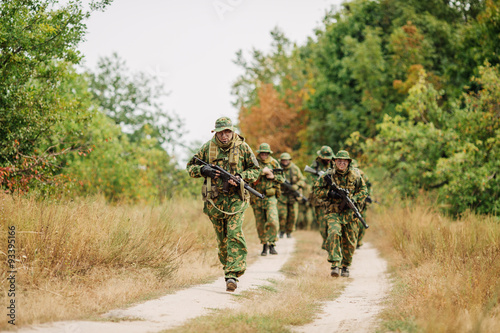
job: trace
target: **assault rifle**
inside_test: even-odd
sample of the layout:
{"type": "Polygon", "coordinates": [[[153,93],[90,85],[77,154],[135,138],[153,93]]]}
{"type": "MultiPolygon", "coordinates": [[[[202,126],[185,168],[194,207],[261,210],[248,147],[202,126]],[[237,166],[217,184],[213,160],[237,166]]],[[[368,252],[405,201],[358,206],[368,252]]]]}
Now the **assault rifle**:
{"type": "Polygon", "coordinates": [[[349,208],[353,211],[355,215],[361,222],[366,229],[369,228],[369,227],[364,220],[355,204],[349,197],[349,190],[340,188],[333,182],[331,176],[327,175],[323,178],[326,180],[327,184],[330,188],[332,190],[335,192],[340,195],[343,201],[342,205],[347,204],[349,208]]]}
{"type": "Polygon", "coordinates": [[[319,171],[311,167],[306,165],[304,169],[304,171],[315,175],[319,177],[320,177],[326,172],[322,171],[319,171]]]}
{"type": "Polygon", "coordinates": [[[288,192],[292,193],[292,196],[293,194],[295,198],[300,199],[300,200],[303,204],[307,202],[309,200],[303,196],[299,191],[295,190],[293,190],[292,186],[293,186],[288,180],[284,180],[286,181],[282,184],[288,192]]]}
{"type": "Polygon", "coordinates": [[[244,188],[252,194],[256,196],[261,199],[265,198],[265,195],[262,194],[251,187],[240,178],[239,178],[232,174],[228,172],[218,165],[210,164],[202,160],[195,156],[194,155],[194,159],[204,165],[209,166],[220,173],[220,176],[223,181],[223,191],[226,192],[228,191],[228,182],[229,180],[233,180],[236,184],[240,185],[242,181],[244,184],[244,188]]]}

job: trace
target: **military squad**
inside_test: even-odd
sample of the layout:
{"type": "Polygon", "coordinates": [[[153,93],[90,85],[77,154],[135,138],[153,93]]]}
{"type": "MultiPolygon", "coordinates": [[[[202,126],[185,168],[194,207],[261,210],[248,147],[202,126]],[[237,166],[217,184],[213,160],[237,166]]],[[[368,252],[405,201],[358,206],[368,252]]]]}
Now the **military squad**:
{"type": "Polygon", "coordinates": [[[332,277],[348,277],[354,251],[362,245],[362,240],[367,226],[365,222],[367,206],[371,203],[371,185],[367,177],[347,151],[342,150],[335,154],[329,146],[324,146],[316,152],[317,158],[303,170],[308,173],[308,178],[304,177],[300,169],[292,160],[292,156],[287,151],[281,154],[278,161],[272,156],[273,152],[268,143],[261,143],[256,151],[257,157],[243,137],[236,133],[230,118],[222,117],[215,122],[214,137],[206,142],[187,164],[187,170],[192,178],[203,177],[202,196],[204,203],[203,211],[212,222],[218,244],[218,256],[223,268],[226,284],[226,290],[232,292],[237,288],[238,278],[245,272],[246,266],[247,247],[242,227],[244,213],[250,203],[253,209],[258,236],[262,245],[261,256],[278,255],[278,238],[291,238],[298,224],[302,229],[318,229],[322,239],[321,248],[326,251],[332,277]],[[299,210],[301,219],[298,223],[299,210]]]}

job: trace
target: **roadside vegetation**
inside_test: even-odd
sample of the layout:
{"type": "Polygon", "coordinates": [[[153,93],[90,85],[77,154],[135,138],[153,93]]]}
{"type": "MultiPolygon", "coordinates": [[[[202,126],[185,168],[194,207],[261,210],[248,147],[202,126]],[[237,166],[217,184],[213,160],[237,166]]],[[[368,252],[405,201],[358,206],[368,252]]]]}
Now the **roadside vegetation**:
{"type": "MultiPolygon", "coordinates": [[[[211,222],[201,211],[201,200],[183,199],[170,200],[164,205],[154,206],[108,205],[103,197],[63,202],[40,201],[0,195],[1,221],[0,244],[7,244],[7,226],[16,226],[16,271],[17,300],[19,305],[16,322],[17,326],[67,319],[80,319],[96,316],[111,309],[172,292],[177,289],[208,281],[222,275],[217,255],[217,247],[211,222]]],[[[257,253],[258,241],[252,216],[249,211],[244,228],[252,255],[248,259],[253,260],[257,253]]],[[[0,302],[7,305],[7,270],[3,268],[0,272],[1,285],[0,302]]],[[[8,317],[1,316],[0,329],[13,328],[7,322],[8,317]]]]}
{"type": "Polygon", "coordinates": [[[368,232],[372,234],[370,239],[381,251],[390,264],[393,281],[393,288],[386,309],[383,313],[383,325],[379,332],[500,332],[500,326],[500,235],[500,222],[498,217],[479,215],[467,212],[456,219],[449,218],[438,212],[430,198],[400,203],[387,207],[381,207],[372,211],[371,218],[372,227],[368,232]]]}

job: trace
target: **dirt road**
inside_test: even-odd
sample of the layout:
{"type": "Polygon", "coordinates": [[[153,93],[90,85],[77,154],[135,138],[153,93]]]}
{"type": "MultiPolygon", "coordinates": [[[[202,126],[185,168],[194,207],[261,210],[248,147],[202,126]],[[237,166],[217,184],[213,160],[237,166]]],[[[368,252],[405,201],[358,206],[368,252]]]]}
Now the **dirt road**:
{"type": "MultiPolygon", "coordinates": [[[[177,326],[192,318],[210,313],[214,309],[233,308],[238,306],[237,300],[233,295],[260,286],[269,284],[268,279],[279,280],[285,278],[280,272],[281,267],[292,254],[295,246],[295,239],[280,239],[278,256],[261,257],[247,269],[245,275],[241,278],[235,293],[225,292],[225,283],[222,277],[210,284],[199,285],[185,290],[121,310],[115,310],[108,313],[103,316],[106,321],[101,322],[87,321],[75,321],[59,322],[20,329],[18,332],[27,333],[37,332],[54,333],[81,333],[88,332],[127,333],[156,332],[177,326]]],[[[370,332],[375,323],[376,316],[382,307],[382,302],[389,286],[385,271],[386,267],[385,261],[379,257],[377,252],[370,244],[366,244],[360,250],[356,251],[349,284],[343,293],[337,300],[325,303],[319,318],[309,325],[295,328],[296,332],[370,332]]]]}

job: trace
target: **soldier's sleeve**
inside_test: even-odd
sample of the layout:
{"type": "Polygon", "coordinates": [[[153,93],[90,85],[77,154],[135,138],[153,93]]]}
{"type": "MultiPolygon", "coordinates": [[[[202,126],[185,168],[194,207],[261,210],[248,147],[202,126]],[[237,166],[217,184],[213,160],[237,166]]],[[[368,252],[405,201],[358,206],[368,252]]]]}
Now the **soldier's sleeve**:
{"type": "Polygon", "coordinates": [[[359,176],[357,182],[356,187],[356,191],[353,195],[351,199],[357,203],[358,207],[362,206],[365,200],[368,195],[368,189],[366,184],[364,180],[361,176],[359,176]]]}
{"type": "Polygon", "coordinates": [[[297,185],[301,188],[305,188],[306,186],[306,179],[302,173],[299,167],[297,165],[297,174],[299,181],[298,179],[297,185]]]}
{"type": "Polygon", "coordinates": [[[260,174],[260,169],[259,164],[253,152],[248,144],[244,143],[243,145],[244,149],[243,153],[244,157],[243,166],[244,170],[240,174],[243,180],[247,182],[247,183],[251,183],[255,182],[258,178],[260,174]]]}
{"type": "MultiPolygon", "coordinates": [[[[278,173],[274,173],[275,177],[273,180],[278,183],[280,184],[284,183],[285,179],[283,172],[276,172],[278,173]]],[[[273,161],[273,168],[281,168],[278,161],[274,160],[273,161]]]]}
{"type": "Polygon", "coordinates": [[[327,200],[328,196],[328,189],[326,185],[326,181],[324,180],[324,176],[323,176],[319,178],[318,178],[313,187],[313,194],[317,199],[322,200],[327,200]]]}
{"type": "MultiPolygon", "coordinates": [[[[194,158],[190,158],[192,159],[187,163],[186,169],[190,176],[194,178],[198,178],[202,176],[200,171],[202,167],[194,158]]],[[[208,144],[204,144],[200,149],[194,156],[195,156],[204,161],[208,163],[208,144]]]]}

